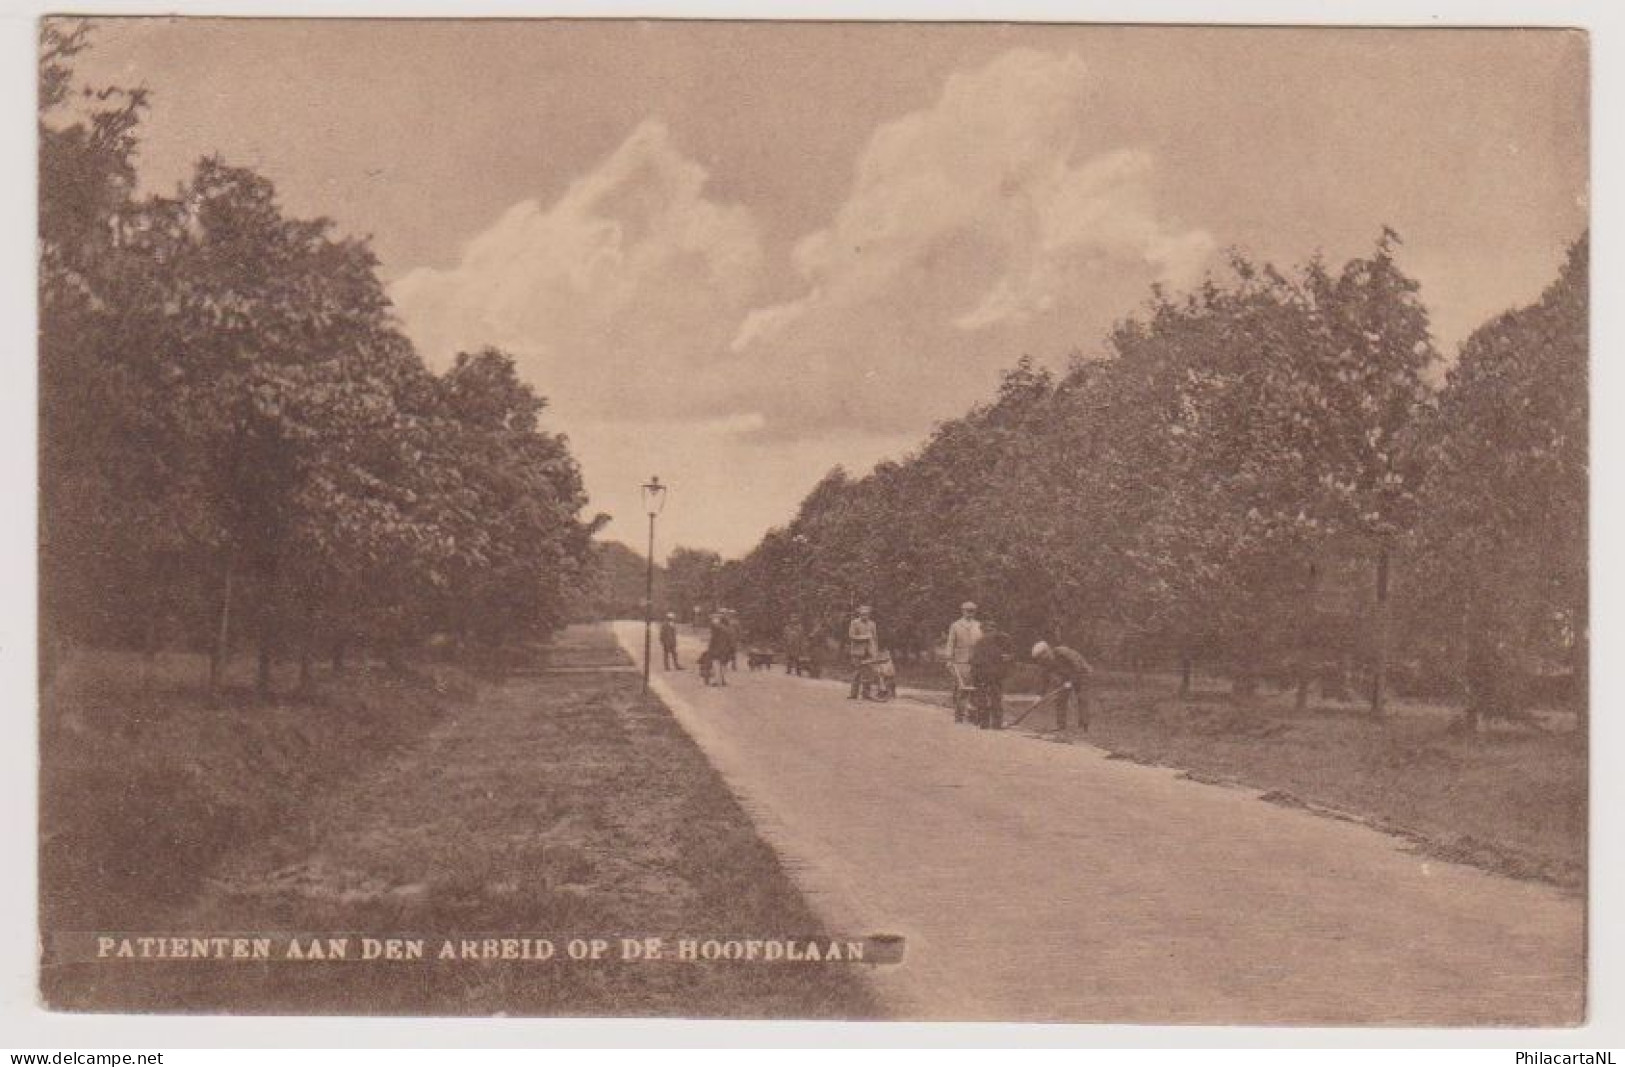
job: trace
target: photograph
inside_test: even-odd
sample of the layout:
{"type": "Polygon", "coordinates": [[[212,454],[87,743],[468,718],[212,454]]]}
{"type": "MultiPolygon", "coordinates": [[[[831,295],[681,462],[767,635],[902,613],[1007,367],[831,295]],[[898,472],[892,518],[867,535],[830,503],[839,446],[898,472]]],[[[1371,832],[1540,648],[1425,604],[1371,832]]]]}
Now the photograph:
{"type": "Polygon", "coordinates": [[[37,843],[37,1003],[52,1016],[460,1017],[1543,1029],[1555,1043],[1592,1018],[1590,379],[1591,35],[1583,28],[601,18],[233,17],[150,13],[37,19],[37,843]]]}

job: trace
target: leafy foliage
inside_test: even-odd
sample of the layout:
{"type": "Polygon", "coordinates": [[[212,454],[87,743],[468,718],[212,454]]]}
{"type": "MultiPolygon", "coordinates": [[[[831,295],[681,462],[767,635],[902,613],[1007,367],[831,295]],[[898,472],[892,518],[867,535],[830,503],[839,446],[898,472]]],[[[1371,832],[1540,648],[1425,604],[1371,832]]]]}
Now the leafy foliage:
{"type": "Polygon", "coordinates": [[[1587,568],[1588,472],[1588,241],[1584,237],[1571,247],[1560,275],[1535,304],[1499,315],[1469,337],[1441,392],[1436,416],[1423,426],[1421,450],[1429,462],[1413,539],[1420,564],[1417,584],[1406,605],[1414,631],[1423,635],[1433,654],[1451,665],[1475,699],[1493,709],[1517,701],[1516,679],[1567,664],[1582,695],[1589,652],[1587,568]]]}
{"type": "Polygon", "coordinates": [[[1103,359],[1078,360],[1058,379],[1024,359],[1006,374],[994,398],[939,426],[917,452],[856,479],[837,468],[813,488],[788,526],[770,532],[741,562],[721,596],[741,603],[748,627],[771,638],[792,620],[830,634],[861,601],[874,604],[887,645],[906,654],[937,645],[962,599],[975,599],[1024,643],[1039,637],[1064,640],[1118,663],[1204,659],[1226,665],[1242,689],[1263,673],[1296,677],[1302,695],[1313,677],[1362,667],[1372,673],[1377,707],[1390,654],[1386,586],[1396,583],[1403,602],[1396,645],[1408,678],[1448,679],[1454,669],[1445,645],[1461,646],[1462,623],[1441,621],[1465,596],[1488,610],[1486,583],[1508,593],[1520,628],[1505,647],[1576,650],[1585,615],[1585,241],[1538,307],[1504,316],[1472,336],[1441,392],[1430,386],[1438,360],[1417,286],[1397,265],[1398,235],[1385,228],[1369,254],[1334,268],[1317,259],[1290,273],[1234,256],[1227,275],[1177,297],[1157,289],[1143,312],[1114,327],[1103,359]]]}
{"type": "MultiPolygon", "coordinates": [[[[575,617],[585,620],[631,619],[642,618],[648,573],[647,562],[642,554],[617,541],[594,541],[587,587],[579,591],[574,611],[575,617]]],[[[665,568],[656,563],[653,579],[655,606],[660,613],[669,610],[667,604],[665,568]]]]}
{"type": "Polygon", "coordinates": [[[71,109],[71,58],[89,44],[86,25],[46,21],[41,60],[41,425],[43,614],[58,640],[154,643],[167,626],[222,658],[246,618],[258,643],[264,685],[274,657],[294,647],[307,665],[318,642],[329,642],[337,660],[347,644],[367,641],[389,655],[436,632],[487,645],[561,625],[589,564],[594,523],[580,519],[585,500],[580,473],[564,438],[541,428],[545,401],[517,376],[512,357],[493,349],[461,354],[444,374],[431,374],[396,324],[367,242],[337,236],[330,220],[288,218],[269,179],[209,157],[172,196],[136,197],[133,158],[143,93],[85,90],[89,111],[71,109]]]}
{"type": "Polygon", "coordinates": [[[719,582],[722,560],[719,554],[713,551],[678,546],[669,554],[665,566],[667,609],[675,613],[684,621],[691,621],[720,607],[730,606],[722,602],[722,592],[719,582]]]}

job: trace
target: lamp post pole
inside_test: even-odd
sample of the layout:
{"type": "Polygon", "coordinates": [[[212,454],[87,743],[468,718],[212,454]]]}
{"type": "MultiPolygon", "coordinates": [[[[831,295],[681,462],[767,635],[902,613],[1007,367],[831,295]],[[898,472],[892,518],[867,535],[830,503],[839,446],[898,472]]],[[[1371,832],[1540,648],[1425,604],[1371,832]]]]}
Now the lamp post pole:
{"type": "Polygon", "coordinates": [[[649,687],[651,664],[651,652],[653,569],[655,515],[651,513],[649,519],[648,554],[646,569],[645,624],[643,660],[643,690],[646,694],[649,687]]]}
{"type": "Polygon", "coordinates": [[[655,521],[664,504],[667,487],[661,484],[658,476],[652,476],[650,482],[642,486],[643,499],[649,521],[648,548],[646,564],[645,627],[643,650],[643,670],[642,691],[647,694],[650,682],[652,644],[651,639],[652,631],[655,521]]]}

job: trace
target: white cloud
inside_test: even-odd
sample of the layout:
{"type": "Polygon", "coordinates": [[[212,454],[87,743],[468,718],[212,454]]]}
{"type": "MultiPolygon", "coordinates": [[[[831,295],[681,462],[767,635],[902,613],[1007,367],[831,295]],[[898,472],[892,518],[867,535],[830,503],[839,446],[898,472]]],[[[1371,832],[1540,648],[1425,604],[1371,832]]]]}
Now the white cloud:
{"type": "Polygon", "coordinates": [[[1011,242],[1008,272],[976,307],[953,321],[963,329],[980,329],[1003,321],[1024,320],[1053,310],[1079,280],[1078,269],[1096,261],[1115,261],[1149,268],[1153,280],[1178,288],[1197,280],[1215,249],[1213,239],[1202,230],[1176,231],[1158,220],[1151,194],[1152,159],[1142,151],[1118,150],[1098,156],[1080,165],[1058,164],[1033,182],[1028,189],[1034,231],[1028,240],[1011,242]]]}
{"type": "Polygon", "coordinates": [[[1095,142],[1090,129],[1090,77],[1078,56],[1019,49],[947,80],[934,104],[878,125],[854,162],[851,188],[825,224],[786,249],[790,290],[771,300],[764,279],[776,275],[752,209],[708,194],[706,170],[682,152],[664,123],[650,119],[552,203],[518,202],[468,244],[456,266],[408,273],[391,290],[408,329],[432,363],[444,365],[457,349],[495,343],[516,353],[526,376],[549,397],[560,420],[706,419],[766,448],[773,441],[846,434],[913,436],[987,395],[998,371],[1026,352],[1049,359],[1097,341],[1112,320],[1142,300],[1151,281],[1186,283],[1204,266],[1213,245],[1205,233],[1171,223],[1156,207],[1154,161],[1146,152],[1095,142]]]}
{"type": "Polygon", "coordinates": [[[706,407],[707,391],[716,388],[705,372],[723,358],[728,335],[754,294],[764,259],[757,225],[747,209],[706,197],[704,169],[678,151],[665,124],[650,119],[636,128],[618,149],[547,208],[532,199],[516,204],[466,246],[459,264],[448,270],[418,269],[398,280],[390,292],[408,329],[432,364],[445,365],[456,350],[492,343],[514,351],[532,382],[573,412],[626,414],[706,407]]]}
{"type": "Polygon", "coordinates": [[[1205,232],[1177,225],[1160,215],[1154,197],[1154,160],[1143,151],[1091,145],[1089,74],[1079,56],[1017,48],[976,70],[950,77],[934,105],[879,126],[857,161],[851,191],[828,225],[797,242],[792,259],[806,290],[791,299],[749,312],[734,332],[729,349],[754,356],[768,367],[825,367],[848,382],[873,380],[885,403],[864,390],[812,389],[789,417],[807,428],[822,418],[880,425],[890,418],[949,414],[973,400],[995,370],[1027,351],[1052,354],[1095,341],[1107,323],[1139,300],[1153,280],[1183,287],[1201,276],[1215,244],[1205,232]]]}

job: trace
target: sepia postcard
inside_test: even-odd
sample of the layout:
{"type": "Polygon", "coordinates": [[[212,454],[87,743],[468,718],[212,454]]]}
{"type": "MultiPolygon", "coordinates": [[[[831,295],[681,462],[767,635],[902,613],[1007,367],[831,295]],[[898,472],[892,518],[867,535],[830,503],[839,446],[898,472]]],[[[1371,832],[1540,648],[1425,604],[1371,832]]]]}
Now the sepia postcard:
{"type": "Polygon", "coordinates": [[[53,1013],[964,1021],[1401,1027],[1578,1027],[1588,1014],[1590,46],[1583,30],[675,20],[60,17],[38,22],[39,1001],[53,1013]]]}

